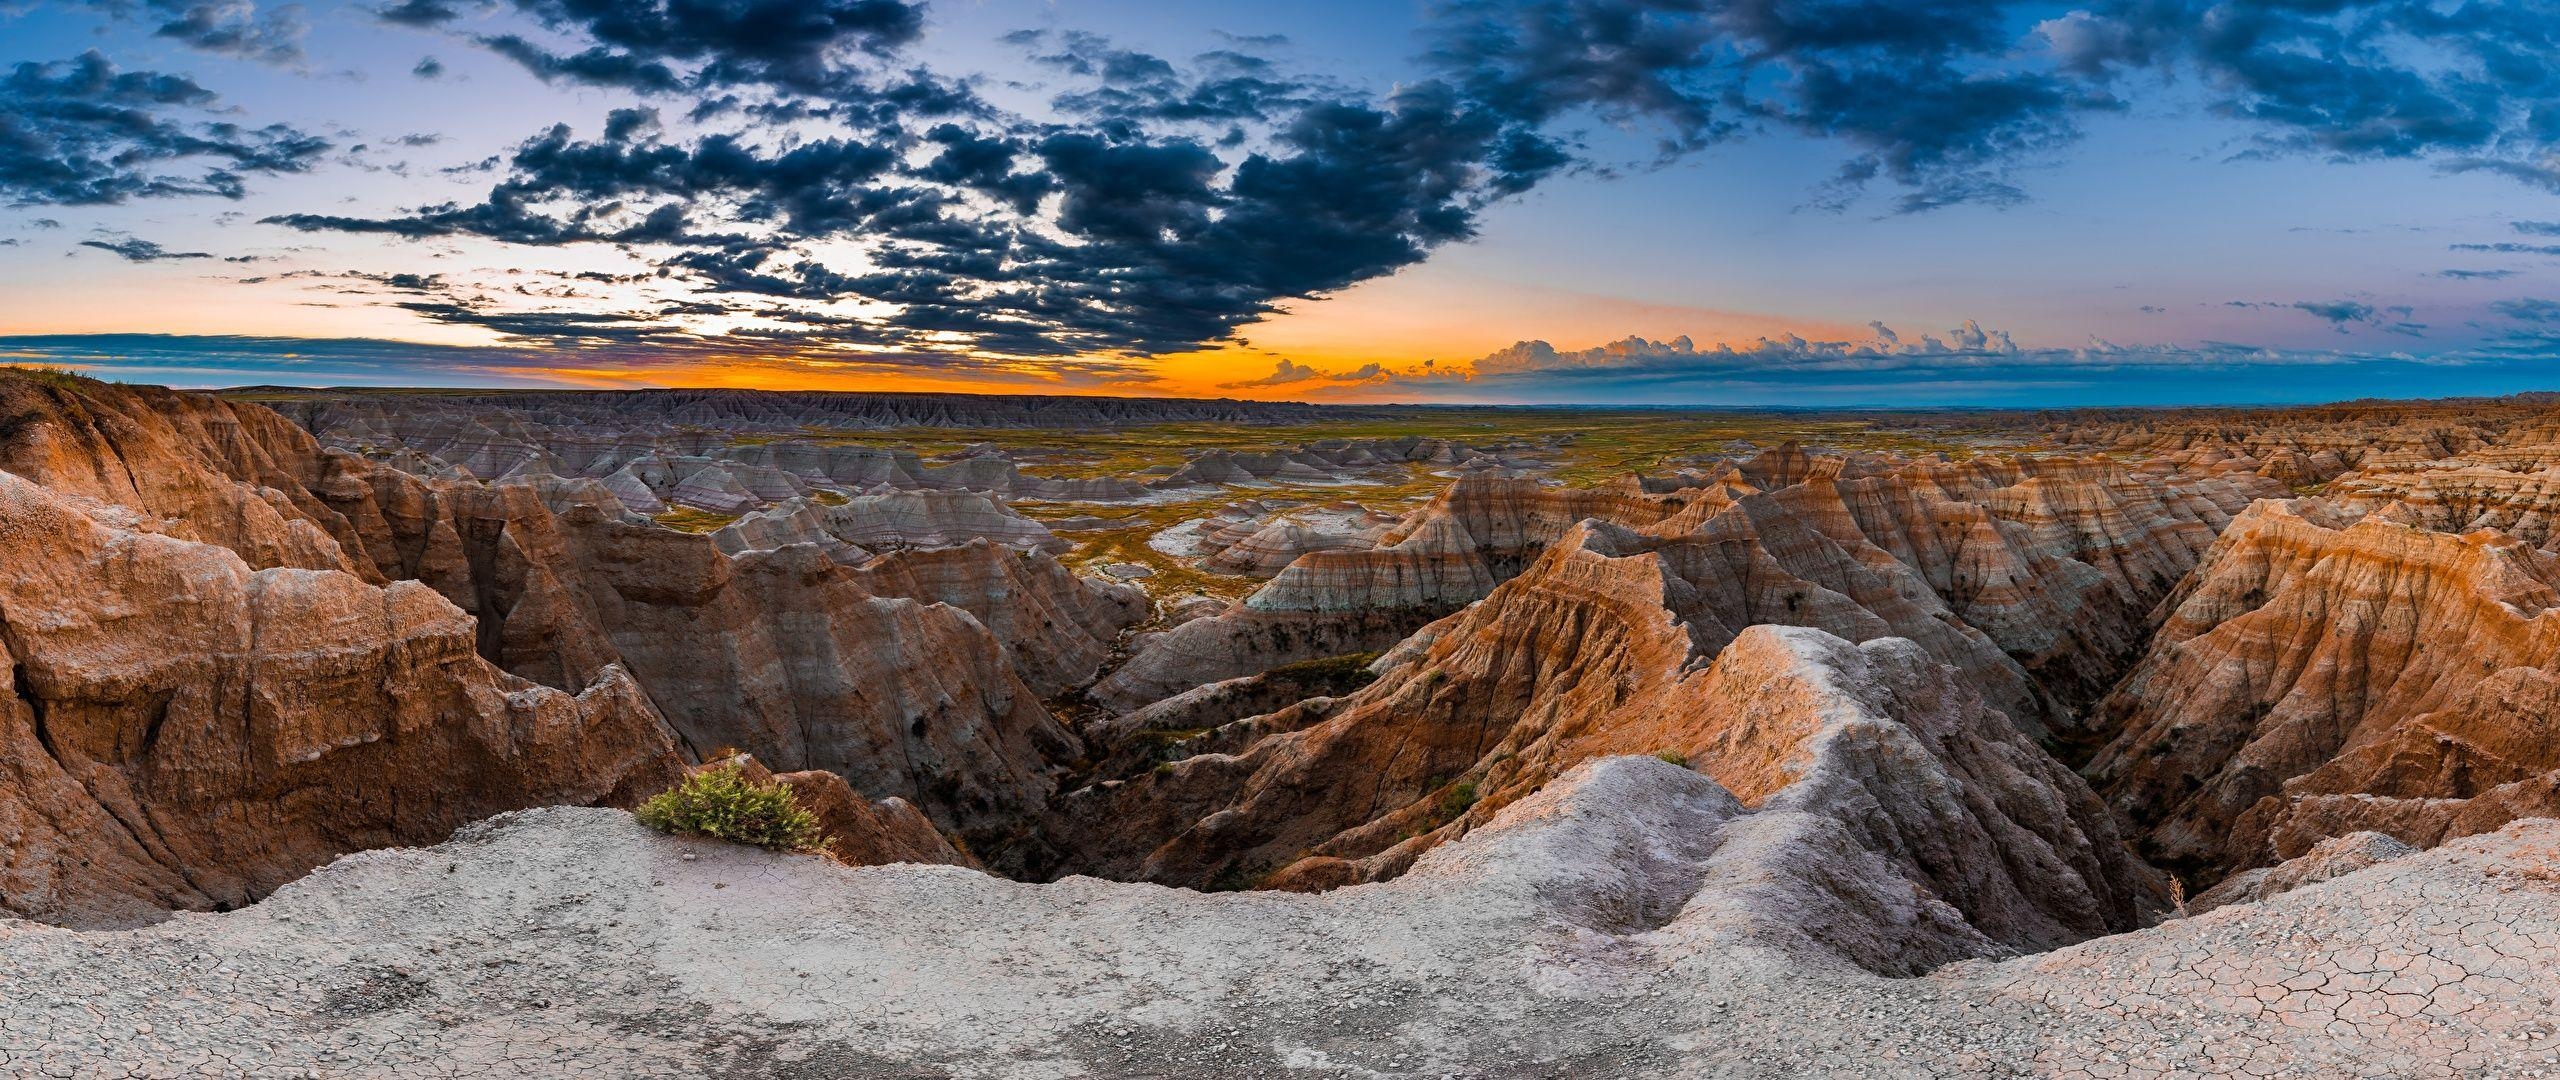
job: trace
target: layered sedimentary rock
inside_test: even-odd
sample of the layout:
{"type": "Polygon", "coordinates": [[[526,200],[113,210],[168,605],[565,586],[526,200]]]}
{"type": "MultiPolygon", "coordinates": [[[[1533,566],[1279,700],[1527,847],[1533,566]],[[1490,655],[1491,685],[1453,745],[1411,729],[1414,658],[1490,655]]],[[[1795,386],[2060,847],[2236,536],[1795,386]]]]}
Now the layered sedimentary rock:
{"type": "Polygon", "coordinates": [[[898,551],[871,561],[852,575],[872,593],[943,604],[968,612],[1002,644],[1014,670],[1034,692],[1046,698],[1091,682],[1113,650],[1120,632],[1144,619],[1152,608],[1146,592],[1135,586],[1080,577],[1045,556],[1009,549],[983,539],[955,547],[898,551]]]}
{"type": "Polygon", "coordinates": [[[1528,480],[1478,476],[1459,480],[1368,550],[1317,551],[1300,557],[1239,605],[1218,616],[1194,620],[1147,639],[1130,661],[1094,688],[1095,699],[1125,710],[1207,683],[1253,674],[1281,664],[1387,648],[1432,620],[1483,597],[1584,517],[1649,524],[1679,510],[1677,497],[1555,487],[1528,480]]]}
{"type": "Polygon", "coordinates": [[[953,546],[982,538],[1010,547],[1056,553],[1067,550],[1072,545],[1051,535],[1045,527],[988,497],[971,492],[918,490],[914,491],[885,491],[857,496],[840,505],[815,507],[825,531],[845,542],[876,551],[900,548],[953,546]]]}
{"type": "Polygon", "coordinates": [[[2341,877],[2416,852],[2414,848],[2382,833],[2356,832],[2326,839],[2304,853],[2275,866],[2250,869],[2229,876],[2190,903],[2185,914],[2197,915],[2229,905],[2261,902],[2302,887],[2341,877]]]}
{"type": "Polygon", "coordinates": [[[2549,668],[2560,651],[2560,559],[2495,531],[2452,536],[2370,517],[2353,524],[2316,501],[2259,503],[2232,524],[2194,575],[2164,607],[2165,621],[2147,657],[2104,704],[2100,722],[2118,735],[2093,764],[2093,774],[2121,811],[2146,828],[2145,848],[2154,858],[2207,878],[2304,854],[2325,838],[2371,829],[2420,847],[2495,828],[2516,817],[2560,812],[2560,681],[2549,668]]]}
{"type": "Polygon", "coordinates": [[[605,667],[575,695],[510,677],[475,654],[473,621],[424,584],[373,585],[345,571],[251,566],[230,548],[131,529],[132,512],[0,475],[0,651],[12,689],[0,708],[0,907],[17,914],[84,925],[146,921],[166,909],[240,906],[349,850],[438,841],[459,825],[501,810],[553,803],[629,803],[666,785],[679,768],[671,736],[640,689],[620,668],[605,667]]]}
{"type": "MultiPolygon", "coordinates": [[[[701,537],[608,518],[592,506],[576,505],[559,517],[569,548],[564,565],[577,568],[574,597],[693,750],[735,748],[783,771],[817,768],[838,772],[865,794],[904,797],[951,826],[989,829],[1042,804],[1053,761],[1077,756],[1075,743],[1015,673],[1005,649],[978,619],[954,606],[874,593],[865,580],[811,544],[726,556],[701,537]]],[[[1062,642],[1088,632],[1071,624],[1060,628],[1062,642]]]]}
{"type": "MultiPolygon", "coordinates": [[[[1660,752],[1680,757],[1714,778],[1748,807],[1772,810],[1770,845],[1820,844],[1817,834],[1849,828],[1953,901],[1976,937],[1949,927],[1934,945],[1894,944],[1946,959],[1993,941],[2051,944],[2129,924],[2151,882],[2118,845],[2105,809],[2079,779],[2040,751],[1924,645],[1888,636],[1897,627],[1836,591],[1779,573],[1700,572],[1734,545],[1664,546],[1620,528],[1583,525],[1532,569],[1429,635],[1429,646],[1393,665],[1377,683],[1312,715],[1255,718],[1247,745],[1178,759],[1133,779],[1079,791],[1061,804],[1059,825],[1093,861],[1073,869],[1171,882],[1317,888],[1390,877],[1580,762],[1612,754],[1660,752]],[[1773,621],[1832,624],[1871,641],[1862,649],[1822,631],[1757,625],[1773,621]],[[1984,878],[1985,859],[2018,859],[2006,869],[1984,878]]],[[[1907,629],[1944,626],[1916,611],[1907,629]]]]}
{"type": "Polygon", "coordinates": [[[1316,551],[1352,551],[1372,549],[1397,523],[1397,519],[1350,503],[1314,505],[1273,505],[1255,499],[1226,506],[1208,517],[1181,523],[1150,538],[1150,546],[1175,556],[1198,560],[1199,565],[1214,572],[1264,579],[1276,576],[1303,554],[1316,551]]]}
{"type": "Polygon", "coordinates": [[[2351,513],[2360,512],[2438,532],[2461,533],[2490,529],[2523,539],[2547,550],[2560,549],[2560,471],[2517,472],[2474,463],[2455,467],[2417,471],[2404,470],[2346,476],[2330,492],[2332,503],[2351,513]]]}
{"type": "Polygon", "coordinates": [[[808,498],[791,498],[764,510],[749,512],[712,533],[715,545],[732,554],[799,543],[816,543],[840,561],[858,565],[874,552],[959,546],[980,540],[1027,551],[1064,552],[1072,546],[1036,520],[1021,515],[1000,501],[972,492],[881,490],[831,502],[808,498]]]}
{"type": "Polygon", "coordinates": [[[1952,632],[1986,640],[1993,655],[1949,658],[1984,674],[1986,696],[2028,728],[2069,724],[2072,711],[2098,696],[2141,649],[2145,614],[2209,546],[2216,531],[2255,496],[2283,494],[2283,486],[2250,473],[2208,477],[2137,472],[2103,461],[2022,457],[1961,463],[1812,455],[1788,445],[1721,472],[1575,489],[1493,477],[1463,478],[1368,550],[1318,551],[1300,557],[1235,609],[1158,634],[1094,690],[1098,701],[1125,710],[1195,686],[1335,653],[1383,650],[1428,622],[1488,595],[1586,518],[1702,545],[1748,543],[1789,576],[1832,583],[1862,574],[1863,602],[1944,610],[1953,626],[1913,631],[1925,639],[1952,632]],[[1747,477],[1782,485],[1764,491],[1747,477]]]}
{"type": "MultiPolygon", "coordinates": [[[[513,674],[572,694],[608,684],[672,726],[675,747],[695,755],[740,748],[783,770],[836,769],[869,795],[903,797],[953,829],[1005,831],[1045,800],[1059,764],[1082,753],[1039,698],[1091,677],[1121,627],[1143,615],[1129,590],[1072,576],[1045,555],[969,544],[963,534],[901,532],[914,515],[856,515],[908,546],[939,538],[962,545],[944,552],[907,546],[855,572],[830,559],[844,548],[802,544],[726,555],[712,538],[660,529],[625,509],[605,482],[524,470],[506,484],[427,479],[317,447],[306,434],[264,410],[199,396],[89,383],[65,390],[2,377],[0,467],[71,499],[118,527],[218,543],[253,570],[280,566],[333,570],[410,597],[439,594],[461,611],[441,620],[403,610],[513,674]]],[[[1047,536],[1036,524],[979,499],[970,506],[1027,541],[1047,536]]],[[[575,798],[585,779],[562,779],[560,799],[575,798]]],[[[950,515],[925,515],[927,527],[952,529],[950,515]]]]}

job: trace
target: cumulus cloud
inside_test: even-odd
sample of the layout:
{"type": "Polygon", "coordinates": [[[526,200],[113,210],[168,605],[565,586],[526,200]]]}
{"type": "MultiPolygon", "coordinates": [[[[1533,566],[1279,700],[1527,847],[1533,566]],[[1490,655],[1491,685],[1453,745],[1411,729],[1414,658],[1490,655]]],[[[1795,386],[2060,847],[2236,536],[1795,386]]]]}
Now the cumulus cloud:
{"type": "Polygon", "coordinates": [[[1219,384],[1222,389],[1241,389],[1304,385],[1311,383],[1351,384],[1389,381],[1395,377],[1381,364],[1373,362],[1348,372],[1330,373],[1283,358],[1278,360],[1272,373],[1260,378],[1219,384]]]}

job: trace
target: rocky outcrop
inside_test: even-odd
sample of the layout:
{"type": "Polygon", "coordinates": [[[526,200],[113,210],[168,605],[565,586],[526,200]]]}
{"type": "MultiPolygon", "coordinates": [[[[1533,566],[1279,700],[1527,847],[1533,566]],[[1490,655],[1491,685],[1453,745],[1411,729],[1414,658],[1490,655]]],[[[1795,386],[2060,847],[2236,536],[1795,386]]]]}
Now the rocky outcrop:
{"type": "Polygon", "coordinates": [[[1850,826],[1862,836],[1904,835],[1885,846],[1927,875],[1990,858],[2020,858],[2016,881],[2069,881],[2040,902],[2020,897],[2043,886],[1931,877],[1932,895],[1975,898],[1967,916],[1995,941],[2055,943],[2129,924],[2152,883],[2118,847],[2105,809],[2078,778],[2046,756],[1919,644],[1886,636],[1890,626],[1842,597],[1802,583],[1794,618],[1837,621],[1875,642],[1862,650],[1820,631],[1744,625],[1787,614],[1784,584],[1770,579],[1765,596],[1713,595],[1671,567],[1680,557],[1660,551],[1609,551],[1641,538],[1589,525],[1528,572],[1431,635],[1431,644],[1349,699],[1233,750],[1183,757],[1139,777],[1078,792],[1061,804],[1061,825],[1093,859],[1081,871],[1191,884],[1256,883],[1279,888],[1317,888],[1394,876],[1430,847],[1461,834],[1580,762],[1612,754],[1661,752],[1682,757],[1752,807],[1773,806],[1828,816],[1911,813],[1897,824],[1861,817],[1850,826]]]}
{"type": "Polygon", "coordinates": [[[943,604],[968,612],[1003,645],[1014,672],[1042,698],[1090,683],[1112,653],[1121,632],[1147,618],[1151,602],[1142,588],[1076,575],[1045,555],[1006,549],[982,538],[961,546],[898,551],[869,562],[851,575],[872,593],[943,604]]]}
{"type": "Polygon", "coordinates": [[[875,551],[903,548],[955,546],[982,538],[1007,547],[1056,553],[1068,550],[1073,545],[1052,535],[1043,525],[986,496],[966,491],[882,491],[854,497],[840,505],[814,507],[826,532],[844,542],[875,551]]]}
{"type": "Polygon", "coordinates": [[[0,649],[12,692],[0,702],[0,906],[15,914],[86,926],[143,922],[170,908],[238,907],[347,851],[438,841],[461,824],[502,810],[553,803],[629,803],[662,787],[678,773],[673,740],[647,698],[623,670],[607,665],[575,695],[507,676],[474,652],[474,621],[424,584],[373,585],[346,571],[252,566],[231,548],[131,529],[131,511],[0,475],[0,649]]]}
{"type": "Polygon", "coordinates": [[[2528,541],[2547,550],[2560,550],[2560,471],[2515,472],[2480,464],[2448,468],[2358,474],[2341,479],[2331,491],[2331,503],[2350,513],[2374,514],[2384,519],[2435,531],[2457,534],[2489,529],[2528,541]]]}
{"type": "Polygon", "coordinates": [[[577,598],[674,727],[694,750],[739,749],[780,770],[823,769],[838,772],[865,794],[900,796],[961,831],[996,829],[1043,804],[1054,763],[1077,756],[1078,746],[1015,673],[1003,646],[975,617],[955,606],[873,593],[863,578],[811,544],[725,556],[702,537],[606,518],[597,508],[580,505],[559,517],[570,546],[566,564],[580,570],[577,598]]]}
{"type": "Polygon", "coordinates": [[[1397,519],[1350,503],[1314,505],[1271,504],[1255,499],[1225,506],[1212,516],[1183,522],[1150,538],[1150,546],[1173,556],[1197,560],[1199,565],[1214,572],[1263,579],[1276,576],[1302,555],[1317,551],[1358,551],[1373,548],[1397,523],[1397,519]]]}
{"type": "MultiPolygon", "coordinates": [[[[1089,679],[1121,627],[1138,616],[1130,590],[1074,577],[1045,555],[969,545],[970,536],[899,531],[912,521],[893,510],[860,518],[909,543],[956,542],[948,552],[903,549],[859,575],[813,544],[724,554],[712,538],[662,529],[629,512],[603,481],[520,468],[509,483],[427,479],[318,447],[308,435],[264,410],[202,396],[86,383],[67,389],[0,377],[0,415],[8,416],[0,466],[124,529],[206,541],[238,554],[246,566],[340,570],[358,583],[443,598],[460,611],[435,629],[516,675],[573,694],[610,682],[666,718],[678,748],[694,755],[739,748],[782,770],[835,769],[869,795],[903,797],[948,827],[985,838],[1038,811],[1060,766],[1082,750],[1041,704],[1043,694],[1089,679]]],[[[1037,525],[980,498],[970,505],[1025,537],[1047,537],[1037,525]]]]}
{"type": "Polygon", "coordinates": [[[1153,636],[1094,690],[1097,701],[1124,711],[1201,684],[1335,653],[1383,650],[1425,624],[1491,593],[1587,518],[1691,546],[1752,545],[1775,571],[1850,592],[1881,609],[1913,606],[1945,612],[1945,626],[1912,629],[1924,641],[1952,633],[1979,640],[1977,645],[1937,651],[1983,678],[1985,695],[2029,730],[2075,727],[2077,709],[2095,700],[2139,653],[2147,627],[2144,616],[2209,546],[2215,533],[2255,496],[2284,493],[2282,486],[2250,473],[2204,477],[2132,471],[2107,461],[2025,457],[1960,463],[1819,455],[1786,446],[1720,472],[1576,489],[1487,476],[1463,478],[1368,550],[1315,551],[1298,558],[1236,608],[1153,636]],[[1753,474],[1780,487],[1764,490],[1746,479],[1753,474]]]}
{"type": "Polygon", "coordinates": [[[2497,827],[2515,817],[2560,811],[2560,683],[2547,668],[2560,649],[2560,559],[2494,531],[2451,536],[2372,518],[2350,525],[2315,501],[2260,503],[2233,523],[2195,574],[2164,607],[2165,621],[2148,655],[2103,706],[2100,721],[2118,734],[2093,764],[2093,775],[2119,808],[2146,829],[2146,851],[2204,879],[2301,855],[2328,837],[2372,829],[2421,847],[2497,827]]]}
{"type": "Polygon", "coordinates": [[[2356,832],[2323,840],[2309,851],[2276,866],[2251,869],[2231,875],[2188,905],[2187,915],[2198,915],[2225,906],[2261,902],[2299,888],[2344,876],[2416,852],[2415,848],[2376,832],[2356,832]]]}

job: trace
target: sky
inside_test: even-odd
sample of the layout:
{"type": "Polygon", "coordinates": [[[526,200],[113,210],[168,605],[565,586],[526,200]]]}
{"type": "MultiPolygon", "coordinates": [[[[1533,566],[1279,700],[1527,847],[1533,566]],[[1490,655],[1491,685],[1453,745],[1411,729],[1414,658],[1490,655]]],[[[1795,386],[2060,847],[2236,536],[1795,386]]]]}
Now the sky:
{"type": "Polygon", "coordinates": [[[2081,5],[1955,0],[1192,0],[312,0],[0,0],[0,359],[165,385],[666,386],[940,390],[1555,404],[1880,406],[2266,403],[2560,390],[2560,0],[2122,0],[2081,5]]]}

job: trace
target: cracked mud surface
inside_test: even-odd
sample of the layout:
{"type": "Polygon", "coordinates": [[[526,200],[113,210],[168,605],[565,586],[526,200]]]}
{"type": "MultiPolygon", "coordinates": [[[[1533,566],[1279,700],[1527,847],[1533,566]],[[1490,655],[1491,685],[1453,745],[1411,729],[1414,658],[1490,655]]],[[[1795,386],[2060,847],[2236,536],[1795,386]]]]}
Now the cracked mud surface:
{"type": "Polygon", "coordinates": [[[1630,799],[1668,800],[1655,772],[1621,767],[1612,784],[1563,783],[1579,814],[1512,814],[1393,882],[1314,895],[1206,894],[1085,879],[1031,886],[945,866],[861,868],[653,834],[615,810],[545,809],[501,816],[441,846],[354,855],[239,913],[187,914],[143,930],[78,932],[24,923],[0,925],[0,1073],[20,1077],[296,1076],[1169,1077],[1289,1075],[1358,1077],[1827,1076],[2559,1076],[2560,822],[2533,821],[2256,903],[2008,962],[1969,961],[1914,980],[1877,977],[1830,956],[1790,953],[1679,917],[1658,928],[1589,926],[1575,917],[1605,875],[1571,865],[1581,842],[1638,843],[1661,822],[1630,799]]]}

